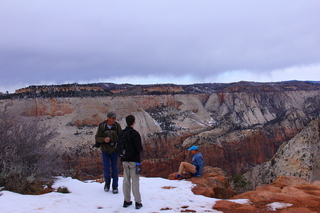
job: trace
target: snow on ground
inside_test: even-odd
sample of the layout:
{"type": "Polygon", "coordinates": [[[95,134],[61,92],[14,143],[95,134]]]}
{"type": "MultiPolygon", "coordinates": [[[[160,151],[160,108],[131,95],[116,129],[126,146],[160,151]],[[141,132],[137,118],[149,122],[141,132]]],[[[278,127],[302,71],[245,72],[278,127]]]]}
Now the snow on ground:
{"type": "MultiPolygon", "coordinates": [[[[104,184],[93,181],[89,181],[83,182],[69,177],[65,178],[59,177],[53,186],[56,190],[59,187],[67,187],[71,193],[65,194],[54,192],[42,195],[23,195],[7,191],[0,191],[0,212],[3,213],[41,213],[68,213],[72,212],[81,213],[112,212],[116,213],[129,212],[139,212],[143,213],[160,212],[170,213],[171,212],[181,212],[183,206],[188,206],[187,209],[196,210],[196,212],[220,212],[212,209],[212,207],[218,199],[210,198],[199,195],[194,195],[190,189],[194,186],[190,181],[180,180],[171,180],[160,178],[152,178],[140,177],[140,188],[143,206],[140,210],[136,210],[134,204],[127,208],[123,208],[122,177],[119,177],[119,194],[112,194],[112,192],[104,192],[103,188],[104,184]],[[172,210],[160,211],[164,208],[168,208],[172,210]]],[[[248,200],[238,200],[237,202],[245,203],[248,200]]],[[[134,201],[133,195],[131,200],[134,201]]]]}
{"type": "Polygon", "coordinates": [[[294,205],[292,204],[286,203],[274,202],[267,205],[267,207],[273,211],[279,210],[280,209],[284,209],[288,207],[294,205]]]}

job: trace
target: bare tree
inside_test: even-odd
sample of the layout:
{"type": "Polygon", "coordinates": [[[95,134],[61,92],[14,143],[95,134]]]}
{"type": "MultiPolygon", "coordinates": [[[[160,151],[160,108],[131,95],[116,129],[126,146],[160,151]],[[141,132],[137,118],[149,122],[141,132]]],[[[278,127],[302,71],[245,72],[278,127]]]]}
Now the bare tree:
{"type": "Polygon", "coordinates": [[[8,190],[20,193],[31,193],[35,191],[34,186],[40,183],[52,182],[54,175],[58,175],[61,170],[61,163],[58,158],[59,152],[57,148],[51,142],[57,134],[56,130],[47,125],[42,123],[36,118],[28,118],[20,116],[12,116],[2,113],[0,116],[0,186],[4,186],[8,190]]]}

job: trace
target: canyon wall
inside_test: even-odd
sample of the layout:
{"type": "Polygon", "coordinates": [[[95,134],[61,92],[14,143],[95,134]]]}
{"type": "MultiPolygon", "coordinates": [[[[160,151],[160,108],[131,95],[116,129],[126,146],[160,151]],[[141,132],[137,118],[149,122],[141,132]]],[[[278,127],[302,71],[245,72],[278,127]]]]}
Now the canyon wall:
{"type": "Polygon", "coordinates": [[[143,170],[142,174],[146,176],[155,176],[166,177],[171,173],[177,171],[180,161],[190,161],[191,157],[187,150],[190,146],[195,145],[199,146],[207,166],[218,167],[226,171],[229,176],[246,172],[250,169],[271,159],[283,143],[293,138],[312,120],[319,116],[320,108],[320,90],[318,85],[309,88],[289,87],[283,88],[268,84],[260,85],[250,84],[250,86],[239,83],[226,88],[194,93],[178,94],[172,93],[153,95],[149,94],[137,95],[125,95],[97,97],[65,97],[4,99],[0,99],[1,112],[12,113],[21,116],[36,116],[43,122],[49,124],[59,132],[59,136],[52,142],[58,144],[62,149],[62,157],[68,162],[70,169],[80,170],[86,174],[96,176],[102,174],[101,154],[99,150],[92,147],[98,124],[105,119],[107,112],[112,111],[116,112],[118,121],[124,129],[125,125],[125,117],[129,114],[136,116],[136,122],[135,129],[139,131],[142,137],[144,149],[142,166],[143,170]]]}
{"type": "Polygon", "coordinates": [[[273,157],[264,163],[256,166],[249,170],[245,175],[246,178],[256,186],[267,184],[271,183],[275,181],[277,177],[282,176],[293,176],[300,177],[304,178],[310,182],[316,181],[320,179],[320,120],[319,118],[312,121],[299,133],[290,140],[288,142],[284,142],[273,157]]]}

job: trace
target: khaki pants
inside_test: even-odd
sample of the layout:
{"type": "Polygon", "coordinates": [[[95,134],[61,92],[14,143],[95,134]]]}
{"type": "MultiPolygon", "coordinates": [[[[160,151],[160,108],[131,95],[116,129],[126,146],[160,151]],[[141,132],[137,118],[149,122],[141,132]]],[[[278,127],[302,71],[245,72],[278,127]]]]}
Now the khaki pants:
{"type": "Polygon", "coordinates": [[[139,176],[140,175],[136,174],[136,162],[131,162],[123,161],[122,163],[124,171],[123,187],[124,201],[128,202],[131,201],[131,184],[132,186],[132,190],[135,200],[135,202],[141,203],[141,199],[139,183],[139,176]],[[132,183],[131,181],[132,179],[132,183]]]}

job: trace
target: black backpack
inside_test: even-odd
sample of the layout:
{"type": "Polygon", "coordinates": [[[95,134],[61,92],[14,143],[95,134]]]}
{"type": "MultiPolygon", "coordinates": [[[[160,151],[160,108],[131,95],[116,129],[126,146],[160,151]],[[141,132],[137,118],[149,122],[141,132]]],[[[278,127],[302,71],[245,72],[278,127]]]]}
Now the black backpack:
{"type": "Polygon", "coordinates": [[[130,132],[134,130],[131,129],[127,131],[126,130],[122,130],[120,133],[118,137],[117,143],[117,147],[116,148],[118,156],[124,158],[129,158],[133,157],[136,153],[135,148],[132,141],[130,136],[130,132]]]}

